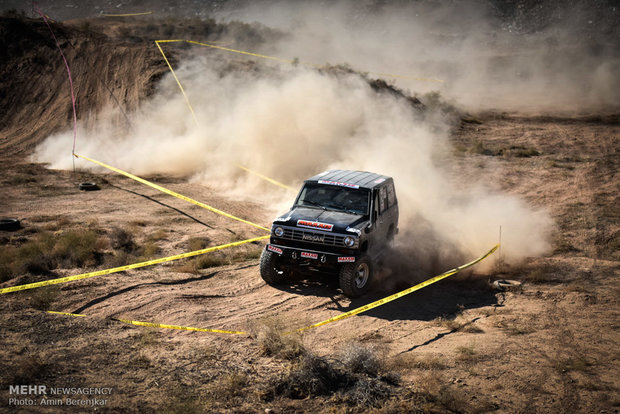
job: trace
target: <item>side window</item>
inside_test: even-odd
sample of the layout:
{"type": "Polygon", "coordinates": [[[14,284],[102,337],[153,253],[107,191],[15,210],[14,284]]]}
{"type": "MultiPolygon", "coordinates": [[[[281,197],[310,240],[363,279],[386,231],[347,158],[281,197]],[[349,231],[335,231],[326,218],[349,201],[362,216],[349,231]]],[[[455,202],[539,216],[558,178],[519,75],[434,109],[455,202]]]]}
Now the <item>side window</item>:
{"type": "Polygon", "coordinates": [[[394,186],[392,182],[390,182],[387,186],[388,202],[389,207],[391,207],[395,205],[396,203],[396,199],[395,195],[394,186]]]}
{"type": "Polygon", "coordinates": [[[380,214],[379,201],[379,193],[380,192],[376,191],[374,193],[373,211],[373,215],[377,216],[380,214]]]}
{"type": "Polygon", "coordinates": [[[384,186],[379,189],[379,208],[380,206],[379,213],[382,214],[387,208],[387,203],[386,205],[387,198],[387,194],[386,187],[384,186]]]}

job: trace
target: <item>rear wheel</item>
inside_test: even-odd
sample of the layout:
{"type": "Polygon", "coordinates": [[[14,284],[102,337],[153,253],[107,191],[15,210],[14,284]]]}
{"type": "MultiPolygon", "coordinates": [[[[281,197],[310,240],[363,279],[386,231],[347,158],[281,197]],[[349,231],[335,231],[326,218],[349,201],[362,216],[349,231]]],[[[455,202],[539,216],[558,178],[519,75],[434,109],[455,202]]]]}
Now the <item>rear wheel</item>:
{"type": "Polygon", "coordinates": [[[261,255],[260,266],[260,271],[262,279],[267,283],[271,285],[275,285],[280,284],[286,279],[286,275],[285,271],[280,268],[278,264],[279,255],[264,248],[261,255]]]}
{"type": "Polygon", "coordinates": [[[339,278],[340,286],[344,294],[349,297],[359,297],[366,293],[369,289],[373,272],[371,260],[368,256],[364,255],[359,258],[356,262],[343,265],[340,271],[339,278]]]}

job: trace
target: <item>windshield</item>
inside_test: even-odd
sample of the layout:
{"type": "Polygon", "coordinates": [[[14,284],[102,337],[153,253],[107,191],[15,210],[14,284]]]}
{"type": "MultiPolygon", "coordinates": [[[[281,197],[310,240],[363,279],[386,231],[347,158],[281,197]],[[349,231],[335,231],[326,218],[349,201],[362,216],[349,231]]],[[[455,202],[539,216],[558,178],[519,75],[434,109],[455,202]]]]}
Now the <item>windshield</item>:
{"type": "Polygon", "coordinates": [[[342,211],[355,214],[368,215],[370,200],[369,196],[370,192],[368,189],[355,189],[343,187],[313,183],[306,183],[302,189],[295,205],[313,207],[315,207],[329,210],[342,211]]]}

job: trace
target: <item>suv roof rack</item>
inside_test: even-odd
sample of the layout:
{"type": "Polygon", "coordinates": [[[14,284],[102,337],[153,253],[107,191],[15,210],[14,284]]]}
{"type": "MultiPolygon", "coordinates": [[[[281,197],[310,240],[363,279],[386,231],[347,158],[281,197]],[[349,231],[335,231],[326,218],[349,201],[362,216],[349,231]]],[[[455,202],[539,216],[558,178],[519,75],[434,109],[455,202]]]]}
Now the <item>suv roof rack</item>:
{"type": "Polygon", "coordinates": [[[347,187],[355,187],[371,189],[387,181],[390,177],[370,172],[349,170],[327,170],[304,181],[307,182],[314,182],[326,184],[340,185],[347,187]]]}

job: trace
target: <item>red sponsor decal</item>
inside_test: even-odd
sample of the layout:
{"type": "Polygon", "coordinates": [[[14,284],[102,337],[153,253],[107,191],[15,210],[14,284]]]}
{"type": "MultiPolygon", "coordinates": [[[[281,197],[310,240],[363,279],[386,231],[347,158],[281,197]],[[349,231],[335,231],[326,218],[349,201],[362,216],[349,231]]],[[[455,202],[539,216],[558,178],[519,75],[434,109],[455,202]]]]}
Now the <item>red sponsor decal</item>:
{"type": "Polygon", "coordinates": [[[281,255],[282,253],[283,255],[283,250],[274,246],[270,245],[268,245],[267,248],[267,250],[274,252],[281,255]]]}
{"type": "Polygon", "coordinates": [[[314,228],[327,231],[332,231],[333,228],[333,224],[330,224],[318,222],[303,220],[298,220],[297,225],[297,226],[301,227],[314,228]]]}
{"type": "Polygon", "coordinates": [[[355,262],[355,257],[338,257],[338,262],[341,263],[355,262]]]}
{"type": "Polygon", "coordinates": [[[318,183],[323,184],[333,185],[338,186],[352,188],[358,189],[360,185],[356,185],[347,183],[333,181],[327,180],[319,180],[318,183]]]}
{"type": "Polygon", "coordinates": [[[313,259],[318,259],[318,254],[314,253],[305,252],[301,252],[301,257],[313,259]]]}

